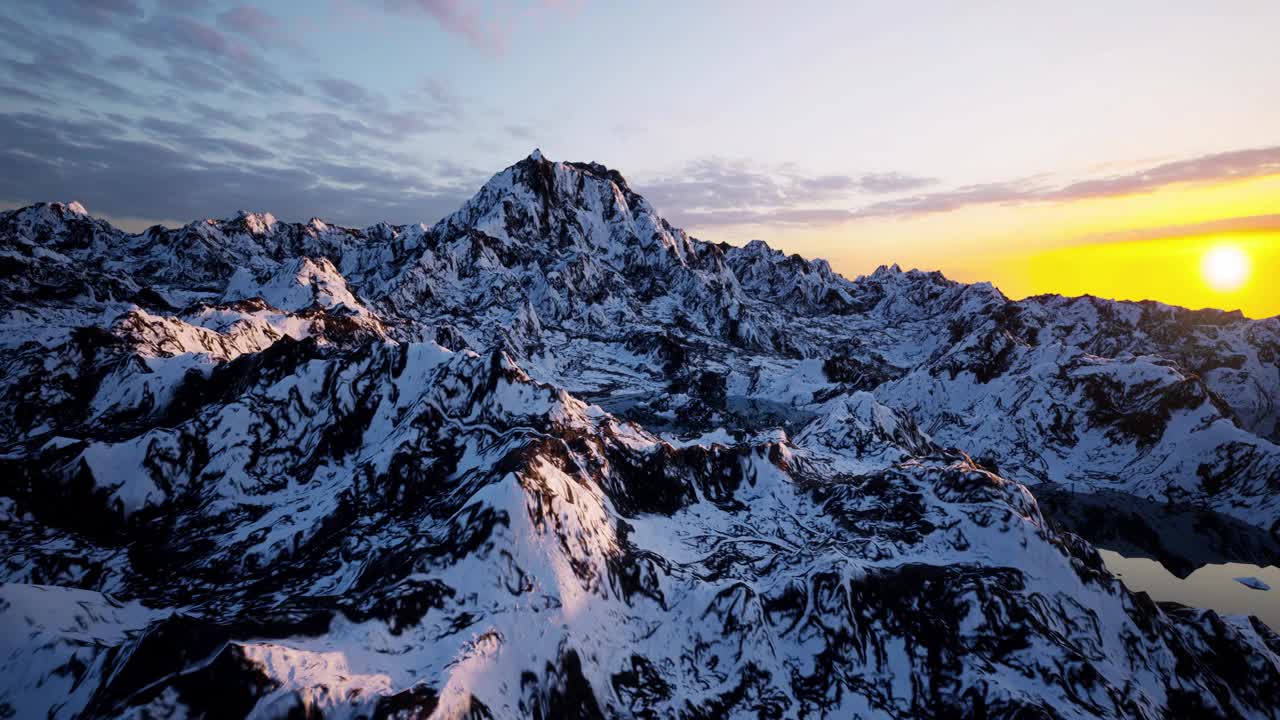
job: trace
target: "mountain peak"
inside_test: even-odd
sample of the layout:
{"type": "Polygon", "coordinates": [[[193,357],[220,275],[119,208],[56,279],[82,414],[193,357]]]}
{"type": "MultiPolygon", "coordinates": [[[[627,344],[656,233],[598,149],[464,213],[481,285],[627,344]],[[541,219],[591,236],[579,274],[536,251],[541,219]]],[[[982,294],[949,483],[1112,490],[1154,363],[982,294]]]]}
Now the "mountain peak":
{"type": "MultiPolygon", "coordinates": [[[[699,241],[670,226],[612,170],[596,163],[551,162],[538,151],[493,176],[462,208],[436,225],[324,230],[255,212],[132,236],[57,203],[0,213],[0,300],[7,311],[0,351],[0,534],[23,562],[0,562],[0,626],[22,628],[0,654],[0,703],[15,716],[377,716],[488,713],[496,718],[582,714],[668,717],[705,707],[713,715],[845,716],[857,712],[1013,716],[1051,709],[1066,717],[1121,716],[1141,702],[1150,717],[1272,717],[1280,681],[1280,644],[1259,619],[1167,607],[1129,593],[1087,541],[1050,523],[1023,482],[1132,494],[1120,512],[1172,503],[1229,514],[1211,525],[1257,548],[1240,561],[1275,563],[1270,539],[1280,521],[1278,321],[1250,323],[1128,303],[1062,299],[1005,301],[994,289],[894,267],[854,280],[757,240],[742,248],[699,241]]],[[[1181,556],[1152,531],[1142,547],[1181,556]]]]}
{"type": "Polygon", "coordinates": [[[541,161],[545,159],[539,148],[536,148],[529,154],[528,159],[535,161],[541,161]]]}
{"type": "Polygon", "coordinates": [[[275,216],[269,212],[263,213],[259,213],[242,210],[238,210],[236,219],[242,223],[250,234],[261,236],[267,234],[274,226],[278,222],[275,216]]]}

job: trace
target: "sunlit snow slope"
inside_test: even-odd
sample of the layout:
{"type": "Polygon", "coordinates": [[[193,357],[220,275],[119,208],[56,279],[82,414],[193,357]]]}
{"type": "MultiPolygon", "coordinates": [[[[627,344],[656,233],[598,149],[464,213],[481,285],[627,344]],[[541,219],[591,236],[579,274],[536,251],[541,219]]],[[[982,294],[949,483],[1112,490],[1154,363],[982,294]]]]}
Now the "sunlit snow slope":
{"type": "Polygon", "coordinates": [[[0,214],[0,571],[0,717],[391,717],[1274,718],[1280,716],[1280,637],[1258,620],[1160,604],[1125,590],[1088,544],[1044,519],[1033,496],[1038,483],[1115,491],[1224,513],[1280,534],[1280,322],[1145,303],[1042,297],[1012,303],[993,288],[892,267],[849,281],[820,260],[700,241],[664,222],[618,173],[596,164],[550,162],[537,153],[498,174],[460,209],[434,226],[340,227],[249,213],[129,236],[73,204],[43,204],[0,214]]]}

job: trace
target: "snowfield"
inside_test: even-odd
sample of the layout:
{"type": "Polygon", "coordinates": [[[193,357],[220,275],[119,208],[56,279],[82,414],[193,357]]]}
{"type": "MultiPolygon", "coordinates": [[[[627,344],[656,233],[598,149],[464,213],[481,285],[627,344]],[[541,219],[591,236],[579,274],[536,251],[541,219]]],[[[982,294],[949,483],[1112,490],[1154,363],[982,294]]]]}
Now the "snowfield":
{"type": "Polygon", "coordinates": [[[1280,636],[1257,619],[1156,603],[1123,587],[1090,545],[1044,517],[1034,496],[1039,482],[1213,510],[1280,535],[1280,319],[1248,320],[1235,313],[1051,296],[1011,302],[992,287],[889,266],[855,280],[757,241],[740,248],[701,241],[670,225],[620,175],[597,164],[553,162],[536,153],[499,173],[456,212],[434,225],[347,228],[253,213],[126,235],[75,204],[42,204],[0,214],[0,408],[0,627],[0,717],[385,717],[1280,718],[1280,636]]]}

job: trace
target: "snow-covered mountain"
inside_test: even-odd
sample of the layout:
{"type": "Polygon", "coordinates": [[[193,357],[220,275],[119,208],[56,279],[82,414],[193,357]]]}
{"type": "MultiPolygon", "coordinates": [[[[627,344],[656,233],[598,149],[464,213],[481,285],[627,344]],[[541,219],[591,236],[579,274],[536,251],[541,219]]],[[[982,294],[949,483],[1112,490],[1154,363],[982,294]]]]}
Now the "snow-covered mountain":
{"type": "Polygon", "coordinates": [[[1054,296],[1011,302],[994,288],[891,267],[854,280],[756,241],[742,248],[702,242],[671,226],[620,175],[597,164],[554,163],[536,153],[496,175],[458,211],[430,227],[378,225],[361,230],[250,214],[127,235],[74,204],[43,204],[0,214],[0,517],[6,552],[0,589],[0,714],[106,717],[322,715],[336,717],[1278,717],[1280,709],[1280,637],[1258,620],[1159,604],[1124,589],[1088,544],[1044,519],[1033,496],[1043,481],[1213,509],[1280,536],[1280,319],[1252,321],[1237,314],[1054,296]]]}

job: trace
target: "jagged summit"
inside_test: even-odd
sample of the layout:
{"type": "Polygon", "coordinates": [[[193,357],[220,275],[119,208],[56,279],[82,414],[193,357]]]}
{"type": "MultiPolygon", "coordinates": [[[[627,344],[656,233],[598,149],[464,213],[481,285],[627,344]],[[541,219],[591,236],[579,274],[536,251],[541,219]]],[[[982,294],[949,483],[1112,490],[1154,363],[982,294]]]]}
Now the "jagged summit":
{"type": "Polygon", "coordinates": [[[278,222],[275,216],[270,213],[260,213],[243,210],[238,210],[236,216],[236,220],[243,224],[246,230],[251,234],[259,236],[267,234],[278,222]]]}
{"type": "MultiPolygon", "coordinates": [[[[621,173],[598,163],[550,161],[536,148],[529,156],[493,176],[470,200],[454,213],[436,223],[432,230],[436,236],[465,229],[505,240],[538,241],[576,235],[595,250],[605,250],[608,256],[626,255],[617,243],[636,243],[648,249],[660,247],[686,265],[697,254],[688,235],[661,218],[647,200],[632,190],[621,173]],[[516,230],[528,226],[533,231],[522,238],[516,230]]],[[[206,242],[237,244],[269,242],[260,251],[278,255],[282,236],[333,234],[365,237],[375,240],[412,233],[414,228],[380,223],[365,229],[345,228],[314,218],[305,223],[282,222],[270,212],[239,210],[230,218],[206,218],[176,229],[156,226],[136,235],[169,239],[196,234],[206,242]],[[236,239],[237,232],[243,232],[248,238],[236,239]]],[[[44,212],[51,214],[44,223],[49,229],[65,218],[84,217],[109,228],[109,222],[94,218],[78,204],[42,203],[3,214],[9,218],[44,212]]],[[[760,239],[749,244],[752,251],[776,252],[760,239]]],[[[241,247],[227,253],[238,259],[257,252],[241,247]]],[[[111,228],[112,233],[123,238],[136,236],[111,228]]]]}

